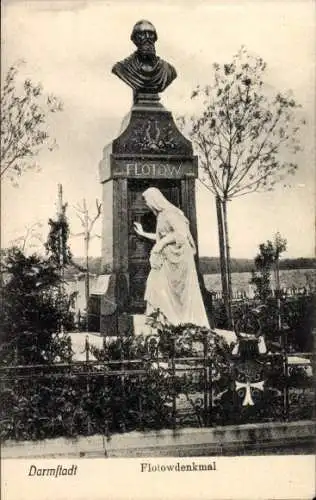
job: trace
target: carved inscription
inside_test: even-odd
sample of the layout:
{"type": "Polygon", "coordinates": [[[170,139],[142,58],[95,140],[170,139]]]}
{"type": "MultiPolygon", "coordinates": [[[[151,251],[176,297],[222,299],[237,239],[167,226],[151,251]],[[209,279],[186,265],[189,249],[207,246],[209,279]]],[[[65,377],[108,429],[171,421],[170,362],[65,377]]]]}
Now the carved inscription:
{"type": "Polygon", "coordinates": [[[175,178],[177,179],[189,176],[197,177],[197,169],[194,162],[171,162],[173,163],[166,162],[144,161],[134,161],[120,160],[118,161],[112,162],[112,176],[115,177],[140,178],[175,178]]]}

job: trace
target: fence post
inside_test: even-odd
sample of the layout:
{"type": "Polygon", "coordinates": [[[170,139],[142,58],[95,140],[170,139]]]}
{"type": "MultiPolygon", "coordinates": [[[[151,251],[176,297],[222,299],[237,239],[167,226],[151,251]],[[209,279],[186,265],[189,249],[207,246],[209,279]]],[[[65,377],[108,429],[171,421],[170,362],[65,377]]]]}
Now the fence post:
{"type": "Polygon", "coordinates": [[[213,363],[212,359],[208,358],[208,373],[209,393],[209,399],[208,418],[208,426],[212,425],[211,424],[212,413],[213,403],[213,390],[212,371],[213,363]]]}
{"type": "MultiPolygon", "coordinates": [[[[103,355],[104,353],[103,362],[103,379],[104,387],[107,389],[109,385],[108,368],[106,357],[107,347],[106,340],[106,336],[104,336],[103,339],[103,355]]],[[[107,440],[111,439],[110,438],[110,429],[109,422],[108,418],[105,418],[104,425],[104,433],[107,440]]],[[[107,398],[106,404],[109,405],[109,401],[107,398]]],[[[108,407],[107,410],[106,414],[108,415],[108,407]]],[[[108,391],[105,392],[108,394],[108,391]]]]}
{"type": "Polygon", "coordinates": [[[284,419],[286,422],[289,418],[289,392],[288,379],[289,375],[288,364],[288,357],[286,352],[284,353],[283,354],[283,373],[285,381],[285,383],[283,391],[283,409],[284,419]]]}
{"type": "Polygon", "coordinates": [[[138,402],[139,420],[140,429],[142,430],[144,429],[143,416],[143,407],[141,394],[138,394],[138,402]]]}
{"type": "Polygon", "coordinates": [[[207,340],[206,335],[203,340],[203,365],[204,387],[204,426],[208,426],[209,424],[209,391],[208,368],[207,347],[207,340]]]}
{"type": "Polygon", "coordinates": [[[171,364],[171,370],[172,390],[172,425],[174,431],[176,428],[176,401],[175,380],[176,373],[175,364],[175,337],[172,337],[172,343],[171,364]]]}
{"type": "MultiPolygon", "coordinates": [[[[87,334],[85,337],[85,350],[86,364],[85,368],[88,373],[89,367],[89,363],[88,365],[89,359],[89,352],[90,348],[89,343],[89,337],[87,334]]],[[[86,379],[86,388],[87,396],[89,396],[90,390],[89,379],[89,375],[87,372],[86,379]]],[[[91,427],[91,422],[90,415],[88,415],[87,421],[87,425],[88,435],[90,435],[91,427]]]]}
{"type": "Polygon", "coordinates": [[[289,418],[289,387],[288,383],[289,373],[288,361],[287,340],[287,334],[286,330],[283,329],[282,341],[283,353],[282,352],[283,358],[283,373],[285,381],[285,384],[283,392],[283,403],[284,415],[284,419],[286,422],[289,418]]]}
{"type": "Polygon", "coordinates": [[[121,369],[122,373],[120,376],[122,387],[122,402],[123,418],[121,422],[121,429],[124,433],[126,430],[126,416],[127,412],[126,397],[126,375],[125,377],[126,370],[124,361],[126,360],[125,355],[122,336],[120,334],[119,338],[120,354],[120,361],[121,359],[122,363],[120,366],[120,371],[121,369]]]}
{"type": "Polygon", "coordinates": [[[18,338],[16,338],[14,352],[14,364],[17,365],[18,365],[19,359],[18,341],[18,338]]]}
{"type": "Polygon", "coordinates": [[[90,361],[89,360],[89,337],[87,334],[85,337],[85,348],[86,362],[90,361]]]}

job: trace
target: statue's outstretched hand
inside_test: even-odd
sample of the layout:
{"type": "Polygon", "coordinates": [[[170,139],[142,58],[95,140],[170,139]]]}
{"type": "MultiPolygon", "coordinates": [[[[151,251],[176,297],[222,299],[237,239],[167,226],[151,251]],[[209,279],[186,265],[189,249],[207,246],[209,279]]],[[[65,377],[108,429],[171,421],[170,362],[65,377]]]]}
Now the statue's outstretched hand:
{"type": "Polygon", "coordinates": [[[144,236],[144,232],[141,224],[137,222],[134,222],[134,229],[137,235],[138,234],[140,236],[144,236]]]}

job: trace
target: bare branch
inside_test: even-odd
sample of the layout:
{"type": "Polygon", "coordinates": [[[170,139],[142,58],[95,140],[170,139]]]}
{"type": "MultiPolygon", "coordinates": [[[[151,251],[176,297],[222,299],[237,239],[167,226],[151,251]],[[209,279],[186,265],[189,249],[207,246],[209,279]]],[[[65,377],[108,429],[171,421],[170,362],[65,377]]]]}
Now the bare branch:
{"type": "Polygon", "coordinates": [[[215,195],[217,195],[218,194],[216,190],[214,189],[213,185],[210,186],[206,183],[199,177],[198,180],[203,186],[215,195]]]}
{"type": "MultiPolygon", "coordinates": [[[[207,144],[204,137],[201,135],[200,139],[201,143],[201,148],[204,154],[205,162],[207,166],[207,171],[210,177],[210,178],[215,190],[217,191],[217,189],[221,189],[221,186],[216,173],[214,169],[212,169],[210,159],[210,154],[208,151],[207,144]]],[[[221,155],[217,155],[221,158],[222,159],[221,155]]]]}
{"type": "Polygon", "coordinates": [[[76,214],[76,215],[80,221],[83,227],[84,225],[85,227],[85,222],[84,218],[77,213],[76,214]]]}
{"type": "Polygon", "coordinates": [[[85,234],[85,232],[77,233],[72,233],[71,231],[70,236],[73,237],[84,236],[85,234]]]}
{"type": "Polygon", "coordinates": [[[247,191],[246,191],[243,193],[238,193],[238,191],[235,192],[239,194],[233,194],[233,198],[236,198],[244,196],[250,194],[257,193],[259,192],[258,188],[255,187],[254,189],[247,191]]]}
{"type": "Polygon", "coordinates": [[[90,234],[96,221],[99,217],[100,217],[101,213],[102,204],[97,200],[96,199],[96,204],[97,212],[95,216],[91,221],[89,228],[89,232],[90,234]]]}
{"type": "MultiPolygon", "coordinates": [[[[231,197],[235,197],[236,194],[239,193],[245,189],[249,189],[250,187],[255,186],[259,187],[261,182],[266,179],[270,177],[271,175],[269,171],[267,171],[262,175],[251,182],[243,186],[237,187],[236,188],[232,193],[229,193],[231,197]]],[[[269,164],[267,167],[268,170],[269,166],[269,164]]]]}
{"type": "Polygon", "coordinates": [[[256,154],[251,160],[243,171],[241,171],[239,177],[236,178],[238,179],[234,179],[235,183],[231,188],[233,190],[237,185],[241,183],[251,169],[255,163],[263,155],[265,156],[270,155],[275,152],[277,152],[277,150],[281,142],[280,140],[278,145],[274,144],[269,151],[263,153],[262,151],[266,144],[268,140],[278,121],[278,119],[276,119],[269,129],[269,130],[262,142],[256,154]]]}

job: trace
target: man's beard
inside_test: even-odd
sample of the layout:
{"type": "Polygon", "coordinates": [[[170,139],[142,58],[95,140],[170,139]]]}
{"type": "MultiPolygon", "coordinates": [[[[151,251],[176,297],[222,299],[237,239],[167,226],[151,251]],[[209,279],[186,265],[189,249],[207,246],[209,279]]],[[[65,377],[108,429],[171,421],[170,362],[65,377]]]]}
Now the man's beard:
{"type": "Polygon", "coordinates": [[[156,58],[156,54],[155,47],[154,43],[152,43],[147,41],[138,46],[138,52],[142,60],[147,61],[154,61],[156,58]]]}

